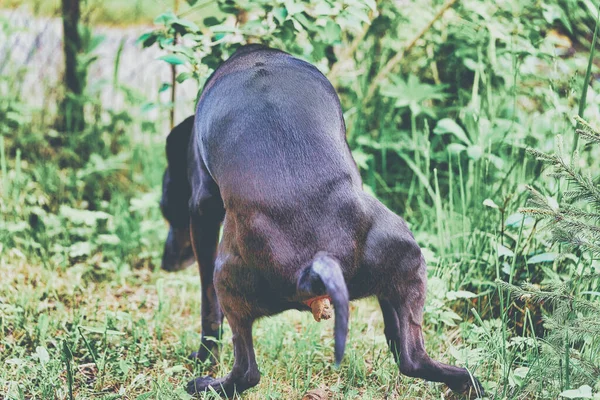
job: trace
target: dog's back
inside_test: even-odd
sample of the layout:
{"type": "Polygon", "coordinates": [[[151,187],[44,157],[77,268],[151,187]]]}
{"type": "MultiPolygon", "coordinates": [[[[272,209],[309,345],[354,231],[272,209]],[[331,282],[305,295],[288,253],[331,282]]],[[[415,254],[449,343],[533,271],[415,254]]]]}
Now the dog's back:
{"type": "Polygon", "coordinates": [[[329,188],[341,184],[360,187],[360,178],[345,139],[345,129],[339,100],[331,84],[314,66],[282,52],[257,46],[250,46],[240,50],[219,68],[207,82],[198,106],[195,132],[201,156],[209,173],[219,186],[224,203],[228,208],[251,204],[278,203],[283,209],[295,203],[315,202],[329,188]]]}

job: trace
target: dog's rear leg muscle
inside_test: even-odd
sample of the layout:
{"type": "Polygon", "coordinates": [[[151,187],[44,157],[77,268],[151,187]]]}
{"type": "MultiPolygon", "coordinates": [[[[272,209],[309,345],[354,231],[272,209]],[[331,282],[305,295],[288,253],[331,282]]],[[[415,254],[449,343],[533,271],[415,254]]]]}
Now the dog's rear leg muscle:
{"type": "Polygon", "coordinates": [[[202,176],[201,192],[192,195],[191,208],[191,228],[192,244],[199,267],[202,293],[201,306],[202,340],[199,350],[191,354],[191,358],[197,358],[201,361],[209,360],[214,364],[218,359],[218,344],[214,339],[220,339],[222,328],[223,314],[220,308],[213,281],[214,265],[220,227],[224,214],[223,204],[216,185],[208,173],[204,172],[202,176]]]}
{"type": "Polygon", "coordinates": [[[450,387],[453,391],[464,392],[473,388],[473,382],[475,382],[476,390],[481,390],[481,385],[466,369],[448,365],[431,359],[425,349],[422,331],[423,311],[426,289],[425,264],[407,273],[404,282],[398,290],[387,298],[380,298],[380,303],[384,317],[386,338],[397,362],[401,373],[408,376],[434,381],[443,382],[450,387]]]}

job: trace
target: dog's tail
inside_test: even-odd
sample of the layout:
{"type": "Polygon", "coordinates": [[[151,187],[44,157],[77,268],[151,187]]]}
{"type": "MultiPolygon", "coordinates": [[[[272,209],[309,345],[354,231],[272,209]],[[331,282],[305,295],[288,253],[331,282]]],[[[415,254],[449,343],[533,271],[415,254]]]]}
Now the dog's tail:
{"type": "Polygon", "coordinates": [[[299,293],[319,296],[327,294],[331,299],[335,310],[335,326],[334,330],[335,344],[335,351],[336,367],[340,364],[344,354],[348,330],[349,304],[349,295],[339,262],[328,254],[320,252],[314,258],[311,265],[303,270],[298,280],[297,287],[299,293]]]}

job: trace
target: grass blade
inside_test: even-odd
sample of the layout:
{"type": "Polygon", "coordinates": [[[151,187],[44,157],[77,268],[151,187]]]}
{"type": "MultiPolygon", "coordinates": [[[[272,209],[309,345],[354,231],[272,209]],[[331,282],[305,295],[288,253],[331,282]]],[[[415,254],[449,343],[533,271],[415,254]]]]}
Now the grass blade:
{"type": "MultiPolygon", "coordinates": [[[[590,52],[586,73],[582,90],[581,98],[579,104],[578,116],[583,119],[583,114],[585,109],[586,103],[586,98],[590,80],[594,57],[595,50],[597,39],[598,29],[600,21],[600,5],[598,11],[590,52]]],[[[577,150],[578,144],[579,135],[575,133],[572,151],[573,153],[577,150]]],[[[577,122],[577,128],[580,128],[580,124],[577,122]]]]}

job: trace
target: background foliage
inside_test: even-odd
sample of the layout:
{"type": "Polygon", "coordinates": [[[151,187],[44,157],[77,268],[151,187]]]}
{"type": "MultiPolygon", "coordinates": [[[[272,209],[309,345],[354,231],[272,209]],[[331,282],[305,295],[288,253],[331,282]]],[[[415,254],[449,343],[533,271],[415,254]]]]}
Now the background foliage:
{"type": "MultiPolygon", "coordinates": [[[[119,70],[140,68],[120,61],[123,45],[107,56],[98,54],[103,39],[94,34],[95,24],[155,21],[138,40],[139,46],[161,49],[159,62],[176,66],[175,84],[191,85],[195,94],[209,74],[242,43],[263,43],[283,49],[317,65],[336,87],[344,109],[349,143],[368,189],[407,220],[427,256],[430,280],[426,312],[427,346],[433,357],[466,366],[481,379],[491,398],[600,398],[598,326],[600,267],[598,260],[598,148],[573,144],[576,125],[592,140],[600,120],[593,46],[598,10],[592,0],[510,1],[378,1],[190,1],[164,13],[172,4],[136,0],[134,10],[113,2],[97,3],[83,2],[82,34],[85,44],[78,61],[87,69],[107,58],[115,79],[99,81],[88,75],[83,97],[87,123],[81,131],[55,130],[53,109],[36,105],[19,86],[19,77],[38,67],[20,68],[6,51],[0,81],[0,267],[4,278],[0,283],[0,391],[8,398],[40,397],[45,398],[92,397],[183,398],[182,381],[206,371],[185,358],[199,342],[198,287],[194,270],[171,276],[157,270],[166,229],[157,206],[165,161],[163,145],[171,107],[191,115],[195,95],[174,104],[169,96],[174,80],[164,79],[159,97],[150,98],[139,88],[117,79],[119,70]],[[557,167],[551,174],[545,164],[557,167]]],[[[387,353],[377,304],[366,300],[353,309],[349,356],[340,371],[331,371],[331,326],[312,324],[305,315],[290,313],[258,323],[255,334],[263,380],[248,398],[296,398],[309,389],[325,385],[334,398],[439,398],[440,387],[401,377],[387,353]]],[[[232,357],[228,336],[217,374],[229,370],[232,357]]],[[[21,34],[2,13],[2,33],[7,37],[21,34]]],[[[52,5],[31,0],[34,12],[54,13],[52,5]]],[[[58,82],[43,89],[53,99],[62,89],[58,82]]]]}

